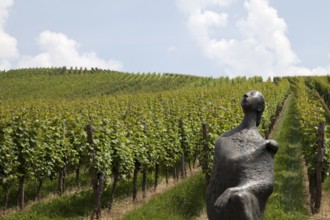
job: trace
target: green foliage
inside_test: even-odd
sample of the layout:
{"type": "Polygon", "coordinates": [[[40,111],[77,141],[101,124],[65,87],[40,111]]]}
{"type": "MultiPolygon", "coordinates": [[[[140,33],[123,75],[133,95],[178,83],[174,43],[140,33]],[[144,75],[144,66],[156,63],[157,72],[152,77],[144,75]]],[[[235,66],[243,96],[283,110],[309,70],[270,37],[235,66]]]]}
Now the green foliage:
{"type": "Polygon", "coordinates": [[[329,109],[330,105],[330,77],[328,76],[325,76],[321,77],[311,77],[307,79],[306,78],[306,83],[312,88],[318,91],[318,92],[324,100],[328,107],[329,109]]]}
{"type": "Polygon", "coordinates": [[[15,180],[17,177],[17,172],[16,172],[19,164],[17,160],[17,156],[15,154],[13,150],[14,144],[12,138],[13,129],[7,124],[9,122],[1,121],[0,126],[0,185],[3,190],[3,191],[7,192],[10,186],[15,180]]]}
{"type": "Polygon", "coordinates": [[[42,182],[48,178],[55,179],[59,172],[65,168],[69,173],[81,166],[92,168],[96,171],[104,174],[106,181],[110,180],[115,171],[122,179],[130,179],[134,168],[134,161],[138,161],[144,169],[155,170],[156,164],[170,169],[178,163],[183,154],[186,161],[195,161],[198,157],[206,174],[210,172],[215,141],[218,135],[238,125],[242,117],[242,112],[239,104],[242,94],[249,90],[258,89],[263,93],[268,101],[263,122],[260,129],[262,133],[266,133],[270,128],[270,120],[276,116],[276,111],[283,101],[288,91],[289,85],[288,80],[279,80],[276,85],[270,82],[263,83],[257,78],[248,79],[244,78],[239,78],[228,80],[182,76],[173,74],[155,75],[135,75],[102,71],[94,69],[89,73],[75,74],[73,69],[68,75],[67,69],[37,69],[35,73],[33,69],[29,72],[19,71],[9,71],[0,76],[7,80],[18,77],[18,82],[12,87],[16,88],[24,84],[19,80],[42,77],[48,77],[50,81],[54,80],[54,87],[59,93],[56,100],[52,99],[46,100],[28,93],[15,98],[13,102],[6,99],[1,106],[1,127],[4,132],[0,141],[0,145],[6,145],[2,150],[10,157],[17,158],[17,165],[11,161],[1,162],[4,170],[10,170],[2,173],[3,179],[12,182],[11,186],[16,187],[20,178],[42,182]],[[90,77],[104,79],[110,76],[118,79],[125,79],[125,84],[119,84],[125,87],[126,81],[130,81],[136,78],[148,88],[150,80],[166,80],[177,90],[163,91],[164,87],[159,88],[158,92],[151,94],[146,94],[139,90],[133,95],[100,96],[87,98],[63,99],[63,93],[72,92],[76,94],[78,90],[72,90],[56,87],[62,83],[63,77],[69,82],[71,77],[79,76],[73,86],[84,84],[86,80],[92,81],[90,77]],[[93,144],[87,143],[86,125],[92,126],[93,144]],[[190,87],[192,80],[198,79],[206,83],[190,87]],[[202,129],[203,122],[207,125],[207,138],[203,138],[202,129]],[[27,102],[19,101],[27,95],[27,102]]]}
{"type": "MultiPolygon", "coordinates": [[[[294,85],[294,89],[296,97],[295,103],[296,107],[297,114],[299,122],[299,128],[302,135],[302,142],[304,146],[303,151],[309,174],[310,173],[314,173],[316,169],[316,158],[317,148],[318,128],[320,123],[326,121],[325,116],[325,111],[321,101],[315,93],[316,92],[307,88],[305,84],[304,79],[298,77],[294,85]]],[[[330,146],[328,141],[326,138],[325,143],[325,148],[324,155],[323,168],[326,172],[323,173],[324,177],[328,174],[330,167],[330,157],[329,150],[330,146]]]]}
{"type": "Polygon", "coordinates": [[[28,69],[23,69],[11,70],[4,72],[0,72],[0,100],[17,101],[28,101],[38,99],[48,100],[49,99],[75,99],[83,97],[89,97],[124,94],[133,94],[137,92],[141,92],[148,93],[169,90],[178,89],[191,86],[193,84],[198,84],[208,80],[202,77],[173,74],[165,74],[161,75],[149,74],[133,74],[107,70],[102,70],[94,68],[90,70],[58,68],[32,68],[28,69]]]}
{"type": "Polygon", "coordinates": [[[224,78],[215,79],[173,74],[130,74],[96,69],[88,70],[78,69],[54,68],[52,69],[33,69],[8,71],[0,74],[0,144],[0,173],[2,188],[1,195],[11,187],[17,188],[19,178],[24,176],[28,181],[40,181],[55,180],[59,171],[66,167],[69,173],[82,166],[104,173],[107,186],[115,172],[119,174],[121,181],[131,181],[135,160],[145,169],[154,170],[157,165],[170,169],[178,163],[183,154],[186,161],[194,161],[198,158],[206,174],[210,172],[215,141],[218,136],[238,125],[242,117],[240,102],[242,95],[249,90],[257,89],[265,95],[266,107],[259,130],[263,134],[267,134],[288,93],[290,85],[288,79],[276,79],[276,83],[262,82],[260,77],[249,78],[239,77],[234,79],[224,78]],[[87,140],[86,125],[92,125],[93,143],[89,144],[87,140]],[[207,138],[203,137],[202,128],[204,122],[207,126],[207,138]]]}

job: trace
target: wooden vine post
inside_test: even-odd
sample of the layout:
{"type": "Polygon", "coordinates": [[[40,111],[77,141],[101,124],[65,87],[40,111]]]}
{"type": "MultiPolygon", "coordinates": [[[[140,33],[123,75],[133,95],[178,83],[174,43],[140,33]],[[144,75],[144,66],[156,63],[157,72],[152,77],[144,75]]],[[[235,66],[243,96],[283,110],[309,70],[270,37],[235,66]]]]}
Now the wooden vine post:
{"type": "Polygon", "coordinates": [[[318,138],[317,142],[318,146],[317,153],[316,174],[316,187],[315,206],[315,213],[318,213],[320,209],[321,204],[322,190],[322,181],[323,165],[324,145],[324,132],[325,126],[324,122],[321,122],[318,127],[318,138]]]}
{"type": "MultiPolygon", "coordinates": [[[[103,190],[104,182],[104,177],[103,173],[94,168],[94,164],[92,164],[90,169],[90,173],[91,177],[93,190],[94,200],[94,208],[91,216],[91,220],[94,219],[101,219],[101,198],[103,190]]],[[[87,141],[90,146],[91,155],[95,155],[96,154],[94,144],[92,130],[93,130],[91,125],[89,123],[86,127],[87,137],[87,141]]]]}
{"type": "Polygon", "coordinates": [[[185,133],[183,121],[182,117],[179,121],[179,126],[181,139],[180,143],[181,142],[182,151],[181,154],[181,177],[183,180],[186,176],[185,161],[185,153],[186,149],[185,136],[184,138],[185,134],[183,133],[185,133]]]}
{"type": "MultiPolygon", "coordinates": [[[[147,166],[145,165],[143,165],[142,174],[142,194],[143,198],[146,198],[147,181],[147,166]]],[[[146,136],[146,138],[148,138],[147,133],[147,124],[148,123],[144,122],[144,133],[146,136]]]]}
{"type": "MultiPolygon", "coordinates": [[[[66,158],[62,158],[62,159],[65,163],[63,167],[60,170],[58,174],[58,193],[60,196],[64,193],[65,189],[65,180],[67,164],[67,160],[66,158]]],[[[66,127],[64,123],[63,126],[63,139],[65,139],[66,127]]]]}
{"type": "Polygon", "coordinates": [[[207,171],[208,169],[207,164],[209,159],[208,156],[208,150],[209,152],[208,145],[208,141],[207,126],[204,122],[202,125],[202,132],[204,145],[203,148],[204,153],[203,153],[204,155],[202,169],[204,170],[206,177],[207,184],[209,182],[210,176],[207,171]]]}

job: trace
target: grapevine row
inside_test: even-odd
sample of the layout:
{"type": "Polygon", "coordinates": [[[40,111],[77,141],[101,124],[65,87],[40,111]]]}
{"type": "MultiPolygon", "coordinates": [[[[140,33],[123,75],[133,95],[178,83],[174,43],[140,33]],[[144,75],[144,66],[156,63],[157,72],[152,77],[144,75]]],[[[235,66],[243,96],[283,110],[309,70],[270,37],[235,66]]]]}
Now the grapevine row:
{"type": "Polygon", "coordinates": [[[314,84],[309,86],[311,86],[311,88],[317,89],[316,90],[321,96],[324,100],[329,110],[330,106],[330,76],[325,76],[321,77],[311,77],[308,81],[309,84],[314,84]]]}
{"type": "Polygon", "coordinates": [[[308,171],[311,200],[311,209],[313,213],[317,213],[319,211],[321,199],[321,187],[323,179],[329,175],[330,167],[330,146],[326,136],[324,139],[324,130],[322,130],[326,120],[324,106],[314,90],[310,90],[305,84],[305,78],[296,78],[295,85],[295,93],[296,97],[295,104],[299,122],[299,129],[302,135],[303,152],[308,171]],[[318,167],[321,163],[322,167],[318,167]],[[320,141],[325,143],[321,143],[320,147],[320,141]],[[321,134],[321,140],[319,139],[321,134]]]}
{"type": "MultiPolygon", "coordinates": [[[[278,106],[282,104],[288,92],[289,84],[287,80],[282,80],[275,84],[270,82],[262,83],[244,83],[237,85],[230,85],[203,87],[164,92],[146,95],[141,94],[112,97],[92,98],[86,100],[35,102],[1,105],[0,114],[0,185],[6,202],[10,187],[18,186],[20,193],[20,207],[24,209],[24,186],[28,180],[37,180],[41,189],[43,181],[47,178],[59,181],[59,193],[64,190],[62,180],[66,170],[75,170],[77,174],[82,166],[89,167],[92,181],[96,185],[108,184],[111,177],[113,184],[113,199],[116,184],[119,179],[131,179],[133,183],[133,199],[136,198],[136,178],[140,171],[144,176],[151,171],[157,176],[160,166],[168,170],[177,167],[177,164],[199,160],[206,174],[209,173],[212,160],[213,149],[216,137],[237,125],[242,117],[240,102],[242,94],[251,89],[258,89],[264,94],[267,102],[263,121],[260,127],[262,133],[266,134],[269,129],[271,119],[275,117],[278,106]],[[207,125],[207,136],[203,138],[202,129],[203,124],[207,125]]],[[[103,190],[96,187],[95,192],[99,192],[103,190]]],[[[94,214],[99,215],[97,209],[94,214]]],[[[113,204],[110,200],[109,207],[113,204]]],[[[77,184],[80,182],[77,176],[77,184]]]]}

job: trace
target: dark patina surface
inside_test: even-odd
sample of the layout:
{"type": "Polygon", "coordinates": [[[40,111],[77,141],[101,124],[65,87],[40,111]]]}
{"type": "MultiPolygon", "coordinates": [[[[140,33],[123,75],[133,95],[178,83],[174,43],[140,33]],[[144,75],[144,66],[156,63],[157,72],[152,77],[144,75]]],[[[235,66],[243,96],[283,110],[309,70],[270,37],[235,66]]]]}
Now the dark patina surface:
{"type": "Polygon", "coordinates": [[[232,130],[222,135],[216,142],[214,158],[212,171],[206,195],[207,215],[210,220],[218,219],[225,220],[257,220],[262,219],[267,200],[273,190],[274,182],[274,156],[278,149],[278,144],[273,140],[265,140],[259,133],[257,127],[259,125],[265,104],[263,96],[260,92],[253,90],[244,94],[241,104],[245,115],[240,125],[232,130]]]}

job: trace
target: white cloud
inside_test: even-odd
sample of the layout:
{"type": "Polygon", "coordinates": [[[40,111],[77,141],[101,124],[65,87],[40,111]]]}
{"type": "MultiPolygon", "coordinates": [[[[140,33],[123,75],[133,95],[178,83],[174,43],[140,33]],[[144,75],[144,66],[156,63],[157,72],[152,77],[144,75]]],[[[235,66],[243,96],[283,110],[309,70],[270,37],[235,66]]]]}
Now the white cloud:
{"type": "Polygon", "coordinates": [[[209,37],[211,33],[211,28],[218,27],[225,27],[227,24],[227,14],[223,13],[221,14],[211,11],[207,10],[201,11],[203,10],[197,10],[189,16],[188,21],[188,27],[190,31],[198,41],[202,44],[205,42],[207,42],[209,37]]]}
{"type": "Polygon", "coordinates": [[[190,14],[200,10],[200,9],[204,9],[209,8],[207,7],[218,6],[223,7],[228,6],[233,2],[236,0],[177,0],[177,5],[179,9],[185,13],[190,14]]]}
{"type": "Polygon", "coordinates": [[[84,67],[90,68],[95,67],[107,69],[117,70],[121,70],[123,65],[120,61],[112,60],[105,60],[100,58],[93,52],[83,53],[79,53],[78,49],[80,45],[74,40],[69,38],[62,33],[57,33],[49,31],[43,31],[39,36],[37,41],[40,48],[43,52],[33,57],[27,56],[22,57],[17,66],[21,68],[26,67],[50,67],[54,66],[61,67],[61,66],[84,67]]]}
{"type": "Polygon", "coordinates": [[[244,7],[247,13],[246,18],[234,21],[235,27],[240,37],[232,38],[215,38],[212,34],[217,32],[217,36],[223,36],[229,19],[234,19],[236,16],[230,17],[228,8],[235,0],[209,0],[205,1],[197,0],[177,0],[178,6],[187,17],[187,26],[192,36],[200,46],[205,56],[217,63],[226,74],[232,77],[242,75],[250,76],[255,75],[263,75],[265,78],[270,76],[293,75],[303,75],[312,74],[317,71],[323,73],[327,71],[329,72],[329,68],[316,68],[312,70],[298,66],[299,60],[297,56],[291,48],[289,39],[286,36],[287,26],[284,19],[280,18],[276,10],[269,5],[268,0],[244,0],[244,7]],[[220,13],[210,9],[216,6],[223,11],[220,13]]]}
{"type": "Polygon", "coordinates": [[[11,36],[7,33],[5,32],[4,27],[9,14],[9,9],[12,5],[13,4],[13,0],[1,0],[0,3],[0,55],[0,70],[5,69],[10,69],[11,67],[11,61],[17,57],[18,57],[17,43],[15,38],[11,36]]]}
{"type": "Polygon", "coordinates": [[[1,0],[0,3],[0,28],[2,29],[5,23],[7,18],[8,18],[9,13],[9,9],[13,4],[13,0],[1,0]]]}
{"type": "Polygon", "coordinates": [[[22,56],[17,49],[17,43],[16,39],[5,32],[5,25],[9,14],[9,10],[15,0],[1,0],[0,5],[0,70],[13,68],[13,62],[17,60],[17,68],[30,67],[35,67],[70,66],[85,67],[89,68],[94,67],[116,70],[121,70],[123,66],[121,62],[114,60],[105,60],[98,57],[94,52],[82,53],[78,52],[79,44],[61,33],[56,33],[48,31],[43,31],[38,38],[38,44],[43,52],[33,57],[31,56],[22,56]]]}

